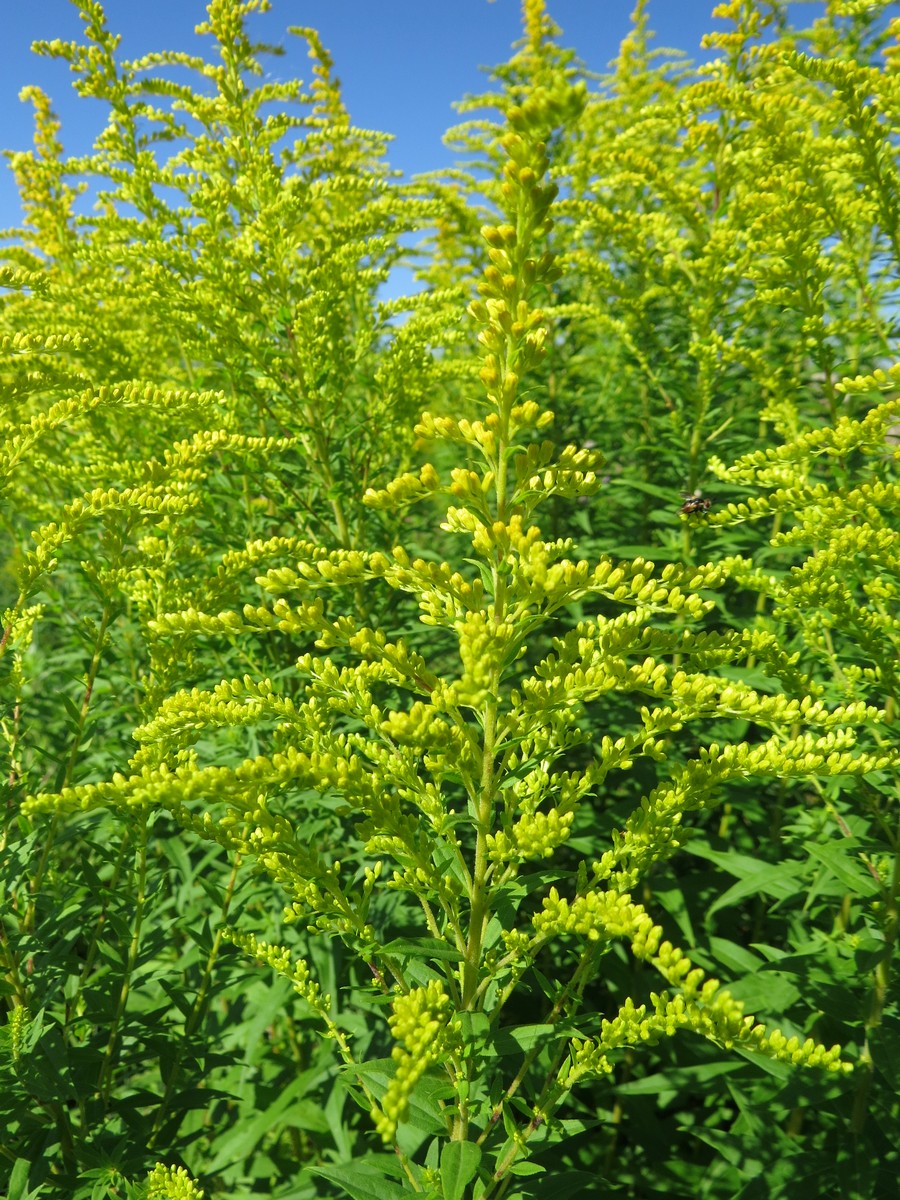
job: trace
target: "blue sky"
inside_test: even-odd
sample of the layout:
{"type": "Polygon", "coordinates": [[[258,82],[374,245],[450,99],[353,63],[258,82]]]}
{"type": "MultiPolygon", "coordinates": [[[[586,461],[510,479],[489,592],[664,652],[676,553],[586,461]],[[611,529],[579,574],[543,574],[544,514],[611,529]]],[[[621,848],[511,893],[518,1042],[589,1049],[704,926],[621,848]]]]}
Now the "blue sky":
{"type": "MultiPolygon", "coordinates": [[[[487,79],[478,67],[503,62],[521,32],[519,0],[314,0],[273,0],[271,13],[255,19],[255,32],[261,40],[284,44],[288,54],[271,62],[275,77],[310,79],[304,42],[283,35],[287,25],[313,25],[332,55],[354,123],[395,135],[389,154],[390,165],[409,174],[448,165],[451,160],[440,142],[444,131],[458,120],[451,105],[465,94],[482,90],[487,79]]],[[[62,141],[68,153],[86,153],[104,120],[98,104],[75,96],[66,64],[33,56],[29,48],[33,39],[77,38],[84,26],[70,0],[5,0],[3,6],[4,70],[0,75],[0,149],[30,149],[33,129],[31,105],[18,101],[19,90],[28,83],[40,85],[49,95],[62,122],[62,141]]],[[[205,0],[105,0],[108,28],[122,35],[121,55],[134,58],[153,50],[178,49],[209,55],[210,38],[199,39],[192,30],[205,17],[205,0]]],[[[592,70],[604,71],[629,27],[634,0],[548,0],[549,11],[563,31],[562,44],[573,48],[592,70]]],[[[714,0],[650,0],[651,25],[657,32],[656,46],[681,48],[692,57],[703,58],[699,45],[702,34],[722,24],[709,19],[714,0]]],[[[0,167],[0,229],[19,224],[19,202],[11,174],[5,164],[0,167]]]]}

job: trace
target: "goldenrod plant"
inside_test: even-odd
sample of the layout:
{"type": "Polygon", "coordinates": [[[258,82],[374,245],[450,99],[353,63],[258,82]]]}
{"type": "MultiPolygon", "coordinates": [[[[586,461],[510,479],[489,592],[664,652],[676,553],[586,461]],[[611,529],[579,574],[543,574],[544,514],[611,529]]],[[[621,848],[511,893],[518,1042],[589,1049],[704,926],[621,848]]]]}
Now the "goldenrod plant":
{"type": "Polygon", "coordinates": [[[897,826],[897,381],[889,285],[895,268],[892,38],[881,4],[835,4],[804,34],[775,0],[725,4],[709,67],[653,59],[643,2],[614,71],[595,91],[540,0],[523,0],[524,43],[497,76],[496,117],[456,131],[483,170],[405,187],[383,165],[384,138],[352,127],[319,36],[305,28],[315,82],[251,86],[264,51],[246,31],[262,0],[212,0],[199,34],[213,37],[219,62],[166,53],[123,64],[96,0],[78,0],[88,43],[41,46],[70,62],[82,93],[106,99],[111,118],[88,159],[65,160],[49,101],[36,92],[37,151],[13,157],[28,223],[2,277],[4,548],[4,908],[6,1163],[10,1195],[514,1198],[553,1195],[811,1196],[886,1195],[896,1179],[897,1090],[879,1069],[896,1054],[897,826]],[[377,294],[412,230],[422,232],[424,295],[386,305],[377,294]],[[79,188],[94,177],[96,211],[79,213],[79,188]],[[196,90],[165,76],[172,65],[198,73],[196,90]]]}

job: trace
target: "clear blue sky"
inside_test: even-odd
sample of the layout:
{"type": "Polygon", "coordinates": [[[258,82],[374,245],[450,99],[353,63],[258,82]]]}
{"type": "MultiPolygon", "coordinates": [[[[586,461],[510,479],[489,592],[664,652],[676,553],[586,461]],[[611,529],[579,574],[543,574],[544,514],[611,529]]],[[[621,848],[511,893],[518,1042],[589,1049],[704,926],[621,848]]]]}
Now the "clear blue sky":
{"type": "MultiPolygon", "coordinates": [[[[275,77],[310,79],[304,42],[283,36],[289,24],[316,27],[333,58],[353,122],[395,135],[388,157],[392,166],[409,174],[448,165],[451,160],[441,144],[442,134],[458,119],[450,105],[465,94],[482,90],[487,80],[478,67],[506,61],[513,42],[521,36],[519,0],[314,0],[273,0],[271,13],[254,19],[253,31],[261,40],[284,44],[288,54],[270,62],[275,77]]],[[[66,64],[33,56],[29,48],[33,39],[80,38],[83,24],[70,0],[0,0],[4,68],[0,76],[0,149],[25,150],[32,145],[32,108],[18,100],[18,91],[28,83],[40,85],[49,95],[62,122],[62,139],[67,153],[85,153],[103,123],[103,112],[95,102],[76,97],[66,64]]],[[[123,37],[119,52],[130,59],[153,50],[180,49],[207,55],[213,52],[210,38],[199,39],[192,30],[205,16],[205,0],[106,0],[107,25],[123,37]]],[[[604,71],[628,29],[634,0],[548,0],[549,13],[563,30],[563,44],[574,49],[592,70],[604,71]]],[[[657,32],[656,46],[677,48],[700,60],[701,34],[723,24],[709,18],[715,0],[650,0],[651,25],[657,32]]],[[[0,229],[19,224],[18,197],[6,163],[0,165],[0,229]]]]}

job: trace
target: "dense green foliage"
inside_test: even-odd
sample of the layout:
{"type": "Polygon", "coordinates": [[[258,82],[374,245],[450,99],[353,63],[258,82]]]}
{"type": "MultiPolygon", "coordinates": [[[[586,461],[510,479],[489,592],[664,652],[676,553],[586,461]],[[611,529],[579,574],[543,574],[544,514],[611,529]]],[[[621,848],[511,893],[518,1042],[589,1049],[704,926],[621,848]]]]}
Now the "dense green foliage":
{"type": "Polygon", "coordinates": [[[66,159],[49,99],[34,88],[35,151],[11,156],[26,215],[0,266],[1,718],[5,804],[1,867],[3,996],[0,1187],[11,1197],[401,1197],[891,1197],[900,1171],[900,1005],[896,971],[900,861],[897,695],[900,666],[900,364],[895,287],[900,265],[900,23],[887,4],[835,0],[803,31],[784,0],[731,0],[708,67],[652,52],[643,2],[609,78],[589,79],[538,0],[524,0],[524,39],[450,138],[465,162],[447,176],[401,183],[385,163],[386,137],[353,127],[318,35],[307,28],[312,84],[260,82],[269,48],[247,33],[266,0],[210,0],[206,58],[171,53],[122,62],[98,0],[78,0],[86,41],[37,45],[70,63],[80,95],[104,100],[109,119],[88,158],[66,159]],[[397,264],[412,264],[422,290],[403,300],[382,299],[397,264]]]}

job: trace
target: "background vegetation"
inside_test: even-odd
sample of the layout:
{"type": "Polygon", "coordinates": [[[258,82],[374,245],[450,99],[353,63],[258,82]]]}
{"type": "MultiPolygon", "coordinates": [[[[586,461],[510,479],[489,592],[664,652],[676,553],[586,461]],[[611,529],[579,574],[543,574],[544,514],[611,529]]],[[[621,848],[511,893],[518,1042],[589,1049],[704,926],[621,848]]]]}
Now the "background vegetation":
{"type": "Polygon", "coordinates": [[[900,1017],[895,967],[900,893],[897,702],[900,626],[897,285],[900,262],[900,22],[892,4],[831,0],[807,29],[783,0],[732,0],[709,67],[652,51],[643,3],[610,77],[589,79],[538,0],[523,4],[524,39],[449,137],[461,154],[458,172],[402,183],[386,165],[386,138],[352,126],[323,45],[307,28],[312,83],[260,83],[267,49],[249,42],[244,19],[264,1],[210,0],[200,53],[121,61],[97,0],[79,0],[85,42],[38,47],[69,62],[80,94],[105,101],[108,122],[87,159],[66,159],[49,98],[34,90],[35,151],[12,157],[26,216],[0,267],[2,727],[2,1127],[0,1189],[14,1197],[512,1197],[891,1197],[900,1171],[900,1017]],[[396,265],[412,264],[421,290],[399,301],[381,298],[396,265]]]}

